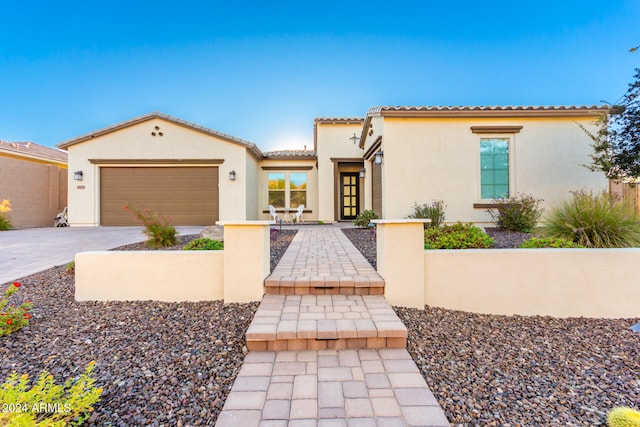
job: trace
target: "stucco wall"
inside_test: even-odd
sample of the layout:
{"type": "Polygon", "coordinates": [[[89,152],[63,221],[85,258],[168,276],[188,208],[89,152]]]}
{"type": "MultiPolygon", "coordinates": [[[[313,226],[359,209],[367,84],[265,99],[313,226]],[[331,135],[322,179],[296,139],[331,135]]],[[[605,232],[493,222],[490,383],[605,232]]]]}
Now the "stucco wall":
{"type": "MultiPolygon", "coordinates": [[[[272,172],[274,173],[285,172],[299,172],[307,174],[307,203],[304,210],[311,210],[311,212],[303,214],[303,219],[314,221],[318,219],[318,170],[316,167],[316,158],[311,159],[293,160],[264,160],[259,163],[258,170],[258,187],[257,185],[259,219],[265,220],[269,220],[268,205],[268,174],[272,172]],[[290,169],[299,167],[306,168],[303,170],[290,169]],[[263,169],[265,168],[276,168],[274,169],[263,169]]],[[[282,218],[282,212],[279,212],[280,218],[282,218]]],[[[291,209],[291,216],[295,210],[291,209]]]]}
{"type": "MultiPolygon", "coordinates": [[[[253,179],[251,174],[247,175],[247,150],[242,146],[156,118],[68,147],[70,179],[69,194],[69,219],[72,226],[94,226],[100,223],[99,171],[100,165],[90,163],[89,159],[223,159],[225,163],[219,164],[219,220],[231,219],[238,220],[246,219],[247,211],[247,180],[253,179]],[[73,181],[73,171],[83,170],[83,181],[73,181]],[[236,181],[229,180],[229,173],[232,169],[236,171],[236,181]],[[162,132],[163,136],[151,136],[152,131],[162,132]],[[161,129],[155,130],[155,125],[161,129]]],[[[126,166],[136,166],[127,162],[126,166]]],[[[162,162],[153,166],[163,166],[162,162]]]]}
{"type": "Polygon", "coordinates": [[[150,300],[171,302],[186,301],[207,301],[223,299],[223,263],[224,251],[101,251],[78,253],[75,258],[75,298],[79,301],[125,301],[150,300]]]}
{"type": "Polygon", "coordinates": [[[5,156],[0,153],[0,200],[10,199],[12,211],[8,214],[14,227],[48,227],[53,225],[55,216],[63,210],[67,203],[67,171],[63,166],[43,163],[13,157],[5,156]]]}
{"type": "Polygon", "coordinates": [[[245,182],[246,186],[245,192],[246,196],[246,220],[256,220],[261,218],[259,210],[259,195],[257,190],[259,187],[259,179],[258,174],[259,163],[252,154],[246,153],[246,178],[245,182]]]}
{"type": "MultiPolygon", "coordinates": [[[[349,139],[355,134],[359,139],[362,127],[362,123],[317,123],[317,147],[318,167],[319,205],[318,219],[327,222],[338,220],[335,216],[335,170],[336,164],[330,158],[341,158],[345,159],[354,158],[362,158],[364,150],[359,148],[358,140],[355,144],[349,139]]],[[[344,168],[344,171],[356,171],[360,168],[344,168]]],[[[362,202],[364,202],[364,191],[361,191],[362,202]]]]}
{"type": "Polygon", "coordinates": [[[571,191],[583,188],[606,189],[607,183],[602,174],[590,171],[581,165],[589,164],[590,138],[577,126],[576,121],[590,127],[593,118],[522,118],[507,119],[485,118],[393,118],[385,117],[384,123],[382,148],[384,153],[382,168],[383,184],[383,217],[388,218],[402,218],[411,213],[414,202],[427,203],[434,199],[443,199],[447,206],[446,217],[447,222],[460,221],[482,223],[489,222],[490,218],[484,209],[473,209],[473,203],[491,202],[480,198],[480,164],[479,143],[481,138],[510,138],[510,193],[527,193],[544,200],[543,206],[547,208],[569,196],[571,191]],[[470,126],[523,126],[519,133],[507,134],[473,134],[470,126]]]}
{"type": "Polygon", "coordinates": [[[627,249],[548,249],[442,250],[424,251],[424,266],[425,304],[450,309],[492,314],[547,315],[558,317],[570,317],[577,316],[610,318],[637,317],[640,298],[640,289],[637,285],[637,267],[640,263],[640,248],[627,249]]]}

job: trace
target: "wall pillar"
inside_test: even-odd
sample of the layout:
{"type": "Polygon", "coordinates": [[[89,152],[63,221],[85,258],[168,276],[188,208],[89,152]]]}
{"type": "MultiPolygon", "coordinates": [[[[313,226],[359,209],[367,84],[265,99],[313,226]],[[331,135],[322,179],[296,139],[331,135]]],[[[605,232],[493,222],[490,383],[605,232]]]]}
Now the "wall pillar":
{"type": "Polygon", "coordinates": [[[431,221],[427,219],[383,219],[371,221],[377,225],[377,271],[385,281],[385,298],[392,305],[424,309],[425,301],[424,268],[424,224],[431,221]]]}
{"type": "Polygon", "coordinates": [[[264,293],[264,280],[270,273],[270,225],[275,224],[271,221],[218,221],[217,225],[224,225],[224,303],[260,301],[264,293]]]}

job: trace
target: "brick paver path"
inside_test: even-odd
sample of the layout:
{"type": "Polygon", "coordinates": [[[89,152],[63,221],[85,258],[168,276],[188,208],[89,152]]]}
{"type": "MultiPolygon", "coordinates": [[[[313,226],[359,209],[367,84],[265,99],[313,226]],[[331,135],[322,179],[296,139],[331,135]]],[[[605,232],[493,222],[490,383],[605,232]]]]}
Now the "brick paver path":
{"type": "Polygon", "coordinates": [[[405,347],[406,329],[383,296],[357,294],[356,280],[372,282],[371,289],[384,290],[383,280],[339,229],[329,227],[309,229],[302,227],[273,273],[265,282],[265,288],[285,289],[284,295],[266,295],[247,332],[247,345],[251,351],[246,357],[217,422],[216,427],[230,427],[415,426],[449,426],[447,419],[405,347]],[[331,289],[331,295],[308,295],[324,289],[331,289]],[[352,284],[336,288],[332,284],[341,282],[352,284]],[[294,295],[290,290],[294,288],[303,295],[294,295]],[[308,286],[313,281],[317,286],[308,286]]]}

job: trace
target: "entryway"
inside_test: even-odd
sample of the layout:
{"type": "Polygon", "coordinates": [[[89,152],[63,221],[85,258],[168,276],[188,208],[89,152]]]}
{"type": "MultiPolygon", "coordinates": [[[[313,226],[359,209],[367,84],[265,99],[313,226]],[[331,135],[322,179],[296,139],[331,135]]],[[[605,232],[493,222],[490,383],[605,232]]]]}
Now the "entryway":
{"type": "Polygon", "coordinates": [[[359,211],[359,173],[345,172],[340,174],[340,204],[341,220],[351,220],[355,219],[359,211]]]}

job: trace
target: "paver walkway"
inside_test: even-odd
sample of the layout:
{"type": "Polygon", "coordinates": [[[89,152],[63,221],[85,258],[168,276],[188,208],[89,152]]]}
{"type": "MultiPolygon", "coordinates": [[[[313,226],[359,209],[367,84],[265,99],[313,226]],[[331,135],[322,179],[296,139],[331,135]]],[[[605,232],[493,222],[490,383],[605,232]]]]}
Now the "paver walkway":
{"type": "Polygon", "coordinates": [[[221,427],[419,426],[450,426],[445,415],[406,349],[407,330],[383,296],[364,293],[361,289],[384,293],[384,281],[338,228],[327,227],[310,229],[301,228],[271,276],[265,280],[265,291],[283,295],[265,295],[247,332],[247,345],[250,349],[216,424],[221,427]]]}
{"type": "Polygon", "coordinates": [[[319,295],[325,294],[362,295],[382,295],[383,291],[384,281],[364,257],[339,228],[326,228],[300,229],[292,241],[289,247],[272,273],[265,281],[265,292],[269,294],[298,295],[312,294],[319,295]]]}

